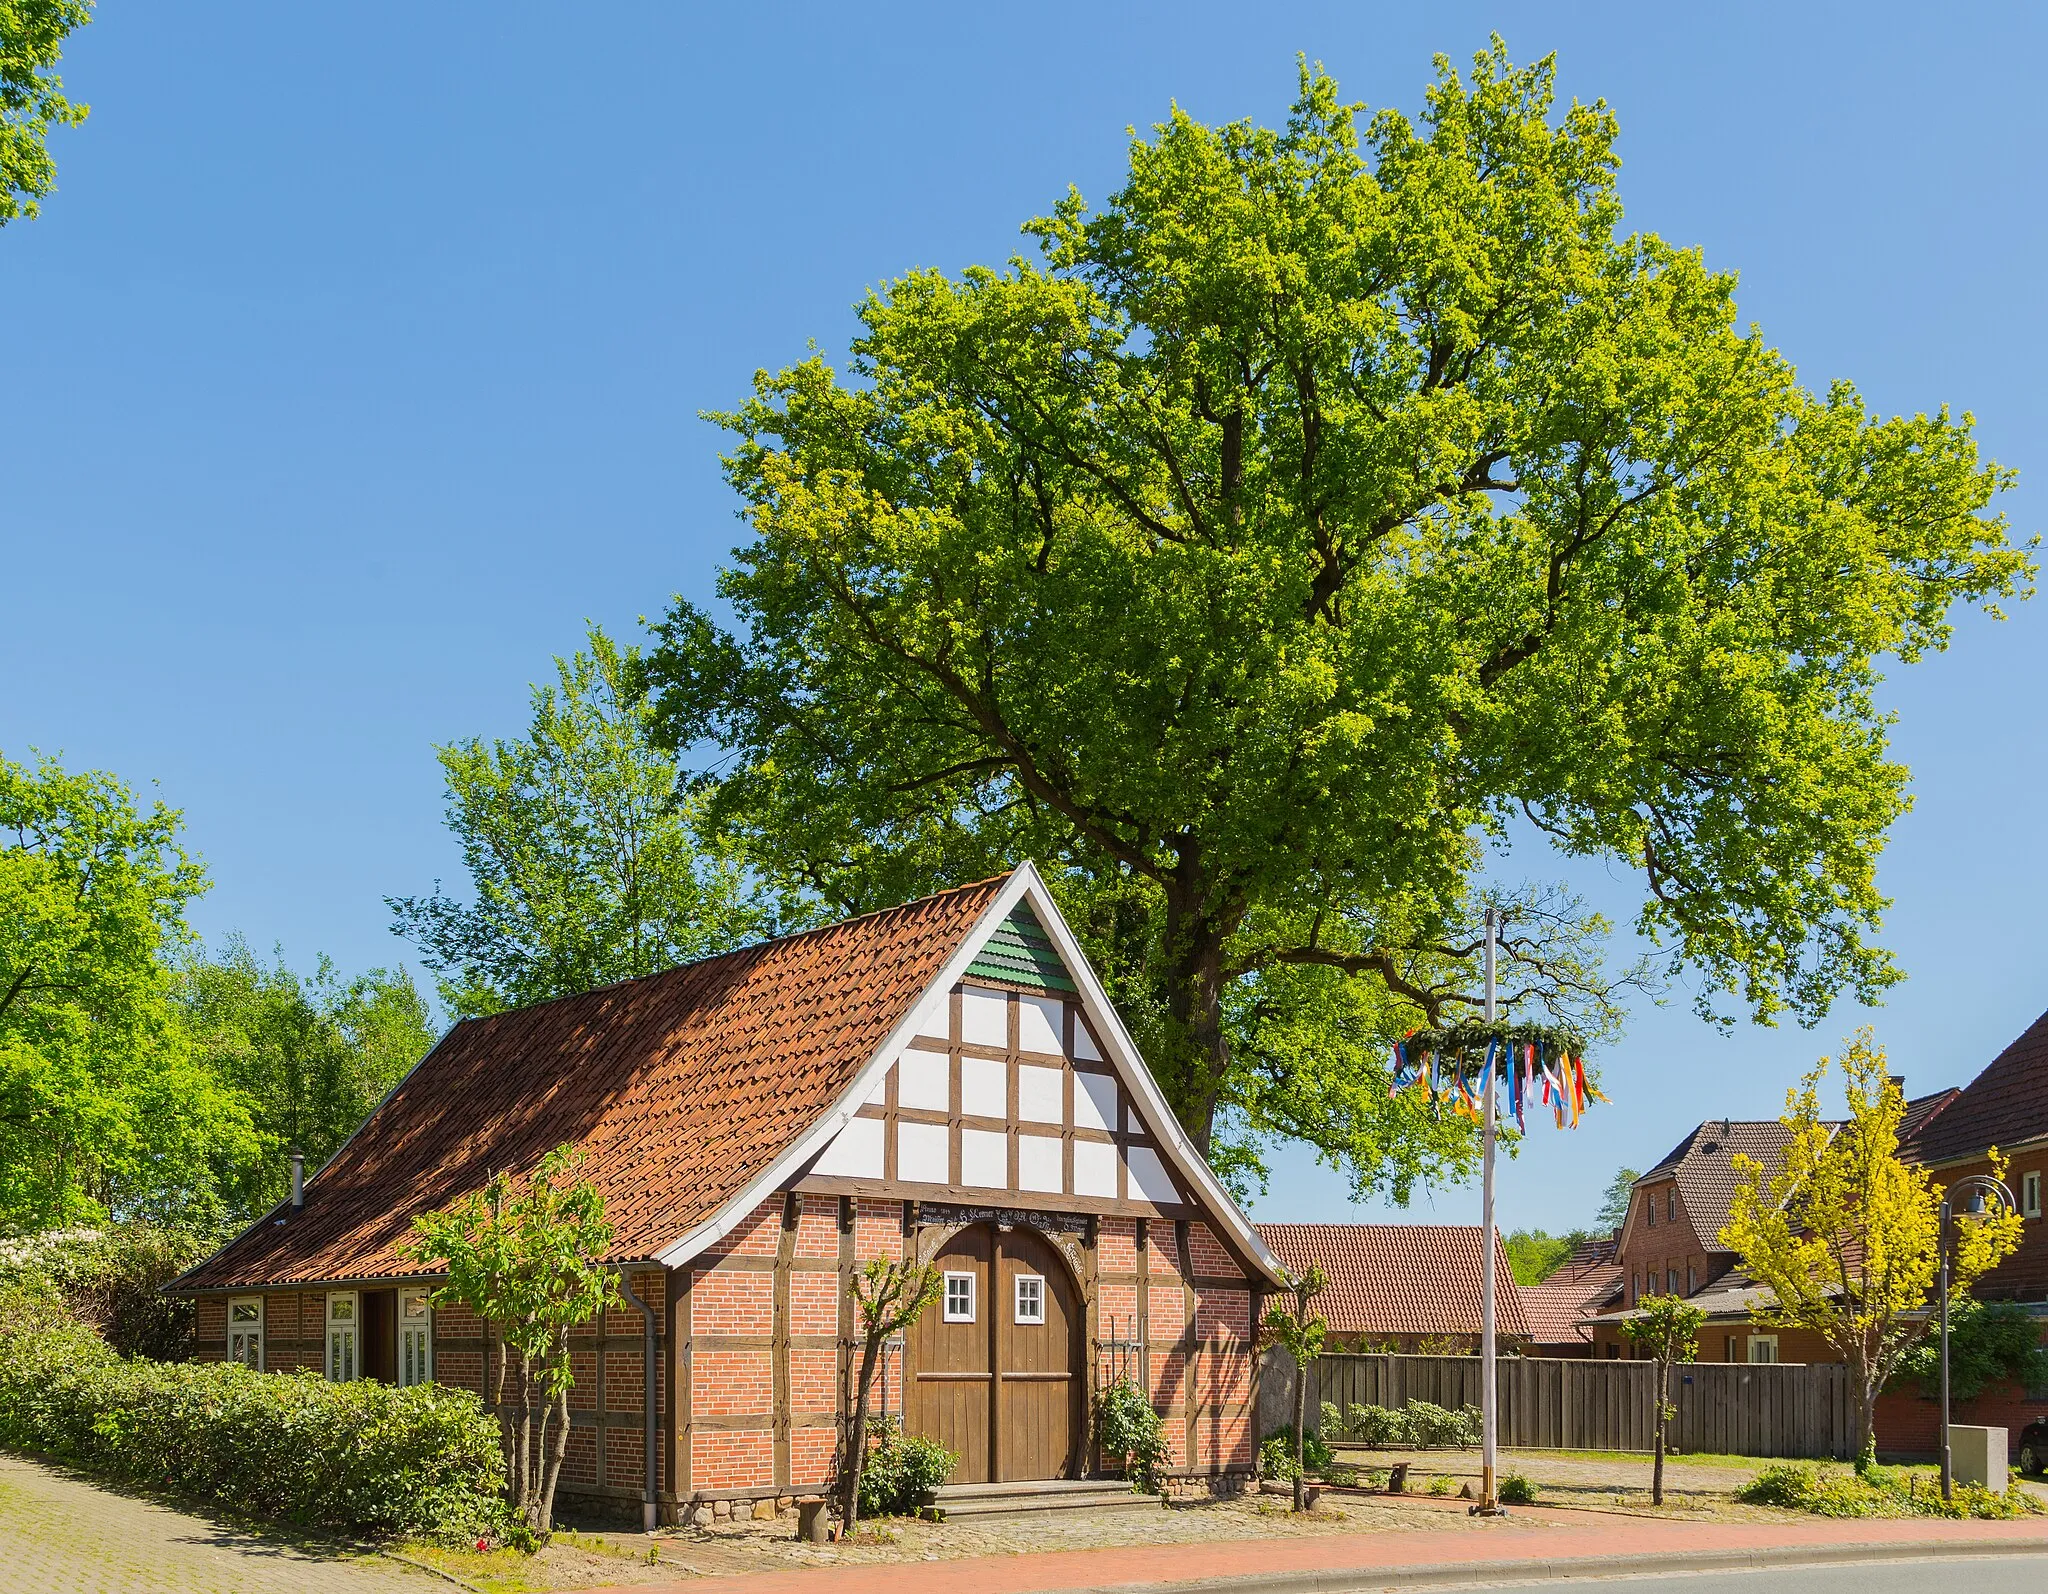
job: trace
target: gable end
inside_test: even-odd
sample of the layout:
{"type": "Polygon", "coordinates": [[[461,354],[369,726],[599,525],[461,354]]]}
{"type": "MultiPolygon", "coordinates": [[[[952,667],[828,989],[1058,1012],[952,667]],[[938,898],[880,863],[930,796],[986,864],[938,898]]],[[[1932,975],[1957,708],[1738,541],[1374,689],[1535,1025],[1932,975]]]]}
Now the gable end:
{"type": "Polygon", "coordinates": [[[1020,901],[1012,912],[994,928],[965,971],[972,977],[1067,994],[1078,994],[1078,988],[1027,902],[1020,901]]]}

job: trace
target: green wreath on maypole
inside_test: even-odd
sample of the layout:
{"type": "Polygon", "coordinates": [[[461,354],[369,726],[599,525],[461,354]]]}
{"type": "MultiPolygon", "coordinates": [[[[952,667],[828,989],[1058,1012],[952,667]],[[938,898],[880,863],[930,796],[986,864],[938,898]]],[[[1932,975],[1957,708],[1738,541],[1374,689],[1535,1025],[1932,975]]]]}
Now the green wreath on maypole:
{"type": "Polygon", "coordinates": [[[1432,1108],[1445,1108],[1477,1122],[1482,1115],[1483,1083],[1489,1072],[1504,1085],[1507,1110],[1524,1130],[1531,1100],[1552,1109],[1557,1128],[1575,1127],[1593,1103],[1608,1101],[1586,1069],[1583,1040],[1570,1028],[1536,1023],[1476,1020],[1410,1032],[1394,1046],[1390,1099],[1407,1089],[1425,1092],[1432,1108]]]}

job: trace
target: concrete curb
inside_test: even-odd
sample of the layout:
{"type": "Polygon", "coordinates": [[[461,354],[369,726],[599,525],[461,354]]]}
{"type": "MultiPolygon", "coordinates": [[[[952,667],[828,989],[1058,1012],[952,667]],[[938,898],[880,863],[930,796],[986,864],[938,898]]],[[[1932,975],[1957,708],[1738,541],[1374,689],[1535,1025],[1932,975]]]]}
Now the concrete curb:
{"type": "Polygon", "coordinates": [[[1171,1582],[1128,1582],[1062,1590],[1058,1594],[1362,1594],[1369,1590],[1440,1587],[1487,1583],[1546,1582],[1787,1567],[2006,1556],[2048,1556],[2048,1539],[1985,1541],[1924,1540],[1862,1545],[1818,1545],[1717,1552],[1648,1552],[1626,1555],[1366,1566],[1210,1578],[1171,1582]]]}

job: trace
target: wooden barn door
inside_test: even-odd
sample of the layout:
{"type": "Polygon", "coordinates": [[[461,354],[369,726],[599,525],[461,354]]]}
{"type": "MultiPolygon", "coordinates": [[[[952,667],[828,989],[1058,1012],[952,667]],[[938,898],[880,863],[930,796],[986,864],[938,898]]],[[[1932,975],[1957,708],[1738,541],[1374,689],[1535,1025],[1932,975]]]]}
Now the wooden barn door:
{"type": "Polygon", "coordinates": [[[975,1225],[950,1238],[934,1260],[945,1277],[943,1293],[911,1332],[906,1419],[907,1431],[936,1440],[960,1458],[951,1481],[959,1484],[1071,1477],[1083,1386],[1081,1312],[1070,1276],[1052,1245],[1024,1228],[1001,1232],[989,1225],[975,1225]]]}

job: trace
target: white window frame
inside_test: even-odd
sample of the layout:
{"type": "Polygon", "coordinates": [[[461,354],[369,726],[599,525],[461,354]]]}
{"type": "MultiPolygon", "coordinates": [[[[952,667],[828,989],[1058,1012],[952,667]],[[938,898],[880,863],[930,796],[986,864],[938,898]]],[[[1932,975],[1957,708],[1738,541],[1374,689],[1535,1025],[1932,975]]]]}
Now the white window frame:
{"type": "Polygon", "coordinates": [[[943,1321],[950,1323],[973,1323],[976,1319],[976,1275],[972,1272],[947,1272],[944,1277],[943,1321]],[[964,1299],[964,1304],[956,1304],[956,1285],[961,1286],[959,1293],[964,1299]]]}
{"type": "Polygon", "coordinates": [[[1014,1279],[1014,1324],[1025,1326],[1042,1326],[1046,1320],[1046,1281],[1042,1275],[1019,1273],[1014,1279]]]}
{"type": "Polygon", "coordinates": [[[2042,1175],[2038,1170],[2022,1174],[2022,1195],[2021,1200],[2023,1216],[2027,1218],[2038,1218],[2042,1215],[2041,1192],[2042,1175]]]}
{"type": "Polygon", "coordinates": [[[1748,1337],[1747,1348],[1747,1361],[1754,1365],[1773,1365],[1779,1362],[1779,1339],[1777,1335],[1763,1335],[1753,1334],[1748,1337]]]}
{"type": "Polygon", "coordinates": [[[327,1293],[325,1300],[325,1374],[329,1381],[339,1382],[353,1381],[361,1377],[360,1294],[355,1291],[336,1291],[327,1293]]]}
{"type": "Polygon", "coordinates": [[[397,1293],[396,1312],[397,1320],[396,1373],[398,1386],[405,1387],[432,1382],[433,1341],[430,1290],[422,1288],[401,1288],[397,1293]]]}
{"type": "Polygon", "coordinates": [[[230,1298],[226,1305],[227,1359],[231,1362],[238,1362],[260,1372],[265,1369],[265,1322],[264,1297],[256,1296],[230,1298]],[[238,1325],[237,1312],[253,1307],[253,1316],[244,1318],[238,1325]]]}

